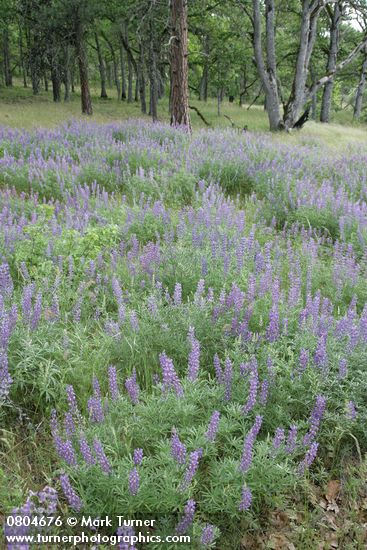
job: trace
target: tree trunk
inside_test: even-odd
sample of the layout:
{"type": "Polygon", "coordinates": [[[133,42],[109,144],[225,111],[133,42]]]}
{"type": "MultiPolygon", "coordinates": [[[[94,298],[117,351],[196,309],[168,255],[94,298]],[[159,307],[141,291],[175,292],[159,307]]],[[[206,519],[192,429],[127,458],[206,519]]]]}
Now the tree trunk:
{"type": "Polygon", "coordinates": [[[113,53],[113,63],[114,79],[116,87],[117,94],[117,98],[119,101],[121,94],[121,87],[119,78],[118,65],[116,58],[115,53],[113,53]]]}
{"type": "Polygon", "coordinates": [[[40,90],[39,88],[40,86],[40,79],[38,75],[34,69],[31,69],[31,75],[32,89],[33,95],[38,95],[40,90]]]}
{"type": "Polygon", "coordinates": [[[58,60],[54,58],[53,60],[52,58],[51,75],[52,88],[53,96],[53,101],[56,102],[61,102],[61,82],[59,68],[58,64],[58,60]]]}
{"type": "MultiPolygon", "coordinates": [[[[127,51],[127,59],[128,81],[128,86],[127,101],[128,103],[132,103],[134,98],[133,97],[133,64],[131,50],[127,51]]],[[[125,35],[126,43],[128,46],[128,39],[127,28],[125,24],[125,35]]]]}
{"type": "Polygon", "coordinates": [[[158,83],[158,99],[162,99],[164,97],[165,93],[165,79],[164,68],[162,65],[161,68],[157,71],[158,83]]]}
{"type": "Polygon", "coordinates": [[[354,108],[354,114],[353,116],[354,120],[358,120],[360,118],[362,110],[363,96],[365,90],[367,77],[367,45],[364,49],[364,57],[361,70],[359,83],[357,89],[354,108]]]}
{"type": "Polygon", "coordinates": [[[26,41],[27,63],[27,68],[29,72],[31,80],[33,96],[39,93],[40,82],[42,73],[40,66],[40,56],[35,45],[34,40],[32,40],[30,29],[26,27],[26,31],[25,35],[26,41]]]}
{"type": "Polygon", "coordinates": [[[98,35],[99,34],[95,33],[95,39],[98,61],[99,71],[100,75],[101,89],[100,99],[107,99],[108,97],[106,89],[106,70],[103,58],[99,40],[98,35]]]}
{"type": "Polygon", "coordinates": [[[63,81],[65,90],[64,97],[64,102],[69,102],[70,100],[70,87],[71,83],[70,66],[70,57],[71,59],[70,51],[70,47],[68,44],[65,46],[64,61],[64,74],[63,81]]]}
{"type": "Polygon", "coordinates": [[[112,66],[110,62],[106,59],[105,58],[105,62],[107,78],[108,88],[110,88],[111,89],[113,85],[112,84],[112,66]]]}
{"type": "Polygon", "coordinates": [[[149,23],[149,70],[150,92],[150,100],[149,113],[152,118],[153,122],[156,122],[158,118],[157,110],[158,96],[157,71],[156,53],[155,49],[154,32],[152,18],[151,16],[149,23]]]}
{"type": "MultiPolygon", "coordinates": [[[[316,92],[312,94],[311,103],[311,119],[316,122],[317,114],[317,94],[316,92]]],[[[316,81],[316,75],[315,70],[313,65],[311,65],[310,69],[310,73],[312,81],[313,86],[316,81]]]]}
{"type": "Polygon", "coordinates": [[[312,0],[303,0],[301,25],[295,74],[293,81],[291,94],[285,107],[283,120],[286,128],[292,128],[295,123],[298,119],[306,101],[306,84],[311,56],[313,49],[316,36],[316,30],[317,22],[322,6],[322,2],[315,8],[312,0]]]}
{"type": "MultiPolygon", "coordinates": [[[[135,86],[135,101],[138,101],[140,90],[141,92],[140,96],[142,103],[142,110],[145,103],[145,90],[144,73],[140,66],[144,68],[144,62],[142,46],[140,43],[139,58],[139,62],[137,62],[130,47],[126,25],[126,22],[123,30],[120,35],[122,43],[126,51],[127,55],[128,86],[127,93],[127,99],[128,103],[132,103],[133,99],[133,69],[135,72],[136,77],[135,86]],[[142,74],[142,83],[140,86],[140,71],[142,74]]],[[[146,111],[146,104],[145,106],[145,113],[146,111]]]]}
{"type": "Polygon", "coordinates": [[[20,64],[22,72],[23,82],[23,87],[27,89],[27,75],[26,66],[24,58],[23,47],[23,42],[22,31],[19,25],[19,32],[18,30],[19,36],[19,52],[20,64]]]}
{"type": "Polygon", "coordinates": [[[272,131],[276,131],[282,129],[282,124],[280,112],[280,104],[277,77],[275,47],[275,11],[274,0],[266,0],[266,31],[267,69],[265,65],[262,51],[261,28],[260,0],[253,0],[253,25],[254,29],[253,38],[253,44],[255,60],[266,98],[266,103],[270,129],[272,131]]]}
{"type": "Polygon", "coordinates": [[[127,99],[128,103],[132,103],[133,101],[133,69],[131,60],[129,56],[128,57],[128,95],[127,99]]]}
{"type": "Polygon", "coordinates": [[[171,105],[171,125],[184,125],[191,134],[191,125],[189,113],[188,96],[188,39],[187,16],[187,0],[171,0],[171,36],[170,40],[171,46],[171,84],[172,88],[171,105]]]}
{"type": "Polygon", "coordinates": [[[137,102],[139,101],[139,93],[140,87],[139,78],[139,74],[138,72],[136,73],[135,84],[134,101],[137,102]]]}
{"type": "Polygon", "coordinates": [[[9,35],[7,27],[3,30],[3,58],[4,78],[5,84],[8,88],[12,86],[12,80],[11,59],[9,41],[9,35]]]}
{"type": "Polygon", "coordinates": [[[205,36],[203,52],[204,56],[204,63],[202,75],[200,82],[199,95],[199,100],[203,101],[207,101],[208,95],[208,91],[209,69],[209,56],[210,52],[209,45],[209,36],[207,35],[205,36]]]}
{"type": "MultiPolygon", "coordinates": [[[[327,68],[327,73],[335,70],[337,62],[337,56],[339,47],[340,29],[340,25],[342,17],[342,2],[339,1],[335,3],[332,15],[330,30],[330,40],[328,57],[327,68]]],[[[320,121],[324,123],[329,123],[333,87],[334,83],[334,79],[330,79],[324,86],[322,100],[320,117],[320,121]]]]}
{"type": "Polygon", "coordinates": [[[246,63],[243,68],[243,71],[240,77],[239,88],[240,88],[239,97],[239,106],[242,107],[243,105],[243,101],[245,98],[247,90],[247,76],[246,63]]]}
{"type": "Polygon", "coordinates": [[[82,113],[88,115],[92,115],[93,113],[90,90],[89,85],[88,66],[87,55],[84,37],[84,29],[81,21],[77,21],[76,28],[75,38],[76,56],[78,61],[80,81],[81,93],[81,105],[82,113]]]}
{"type": "Polygon", "coordinates": [[[73,61],[71,64],[70,70],[71,88],[71,92],[74,93],[75,93],[75,59],[73,59],[73,61]]]}
{"type": "Polygon", "coordinates": [[[48,84],[48,78],[46,73],[45,72],[43,77],[44,83],[44,88],[45,92],[48,92],[49,89],[48,84]]]}
{"type": "Polygon", "coordinates": [[[118,69],[118,65],[113,45],[107,36],[104,32],[102,32],[102,36],[107,44],[111,54],[113,69],[113,73],[114,81],[116,86],[117,94],[117,99],[120,99],[121,92],[119,76],[118,69]]]}
{"type": "Polygon", "coordinates": [[[221,113],[221,107],[222,95],[221,90],[222,89],[218,88],[217,93],[217,116],[220,117],[221,113]]]}
{"type": "Polygon", "coordinates": [[[146,93],[145,89],[146,87],[144,71],[144,52],[142,43],[140,43],[139,56],[139,61],[137,65],[137,81],[139,84],[139,94],[141,106],[141,112],[145,115],[147,111],[146,102],[146,93]]]}
{"type": "Polygon", "coordinates": [[[121,100],[126,100],[126,74],[125,67],[124,50],[122,45],[121,43],[120,50],[120,56],[121,76],[121,100]]]}

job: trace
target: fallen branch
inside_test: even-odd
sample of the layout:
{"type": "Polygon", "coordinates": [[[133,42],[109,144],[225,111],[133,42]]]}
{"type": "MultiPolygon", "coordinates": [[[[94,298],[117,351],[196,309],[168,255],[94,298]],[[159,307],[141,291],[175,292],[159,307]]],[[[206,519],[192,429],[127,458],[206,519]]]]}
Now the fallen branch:
{"type": "MultiPolygon", "coordinates": [[[[241,130],[241,128],[235,124],[231,118],[227,115],[222,115],[230,121],[232,128],[239,130],[241,130]]],[[[247,132],[248,130],[248,128],[246,124],[242,129],[243,132],[247,132]]]]}
{"type": "Polygon", "coordinates": [[[206,126],[210,127],[211,125],[205,118],[202,113],[201,113],[197,107],[189,105],[189,108],[195,111],[206,126]]]}
{"type": "Polygon", "coordinates": [[[230,121],[232,128],[238,128],[231,118],[227,115],[222,115],[230,121]]]}

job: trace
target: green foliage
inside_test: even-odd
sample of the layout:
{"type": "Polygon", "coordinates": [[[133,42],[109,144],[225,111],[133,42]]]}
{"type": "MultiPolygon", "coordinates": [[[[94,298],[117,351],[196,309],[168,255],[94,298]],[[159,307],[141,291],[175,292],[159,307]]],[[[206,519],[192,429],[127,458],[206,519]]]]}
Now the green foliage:
{"type": "Polygon", "coordinates": [[[239,194],[243,196],[251,194],[254,189],[254,183],[251,177],[246,172],[246,167],[231,160],[229,163],[207,162],[202,165],[199,172],[200,177],[208,181],[212,181],[220,183],[220,184],[227,193],[232,194],[239,194]]]}
{"type": "Polygon", "coordinates": [[[291,212],[287,219],[291,223],[297,222],[301,225],[323,231],[325,232],[334,240],[338,238],[340,233],[339,226],[339,221],[330,208],[319,209],[303,206],[291,212]]]}

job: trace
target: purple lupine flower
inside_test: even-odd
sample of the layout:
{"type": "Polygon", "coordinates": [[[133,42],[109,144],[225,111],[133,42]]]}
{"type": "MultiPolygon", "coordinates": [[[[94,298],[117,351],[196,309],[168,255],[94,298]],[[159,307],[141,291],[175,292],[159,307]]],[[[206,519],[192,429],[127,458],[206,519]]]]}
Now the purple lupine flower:
{"type": "Polygon", "coordinates": [[[355,420],[357,415],[357,412],[356,407],[353,401],[349,401],[347,405],[347,417],[351,420],[355,420]]]}
{"type": "Polygon", "coordinates": [[[72,414],[69,410],[68,412],[65,413],[64,418],[64,428],[66,433],[70,438],[75,432],[75,426],[72,414]]]}
{"type": "Polygon", "coordinates": [[[113,293],[116,299],[118,305],[121,305],[123,301],[123,293],[118,280],[116,277],[113,277],[111,282],[113,293]]]}
{"type": "Polygon", "coordinates": [[[120,336],[120,329],[118,323],[115,322],[111,320],[107,320],[105,323],[105,325],[104,329],[106,333],[107,334],[112,337],[116,338],[120,336]]]}
{"type": "Polygon", "coordinates": [[[325,369],[327,365],[327,360],[326,341],[326,337],[325,335],[321,335],[318,339],[317,347],[314,356],[314,361],[316,366],[320,368],[325,369]]]}
{"type": "Polygon", "coordinates": [[[225,360],[224,377],[225,393],[224,397],[225,401],[229,401],[231,399],[232,383],[233,372],[231,359],[227,358],[225,360]]]}
{"type": "Polygon", "coordinates": [[[56,292],[54,292],[52,299],[51,307],[51,311],[54,322],[60,318],[60,311],[59,300],[56,292]]]}
{"type": "Polygon", "coordinates": [[[67,474],[60,475],[60,481],[61,487],[66,498],[70,506],[77,511],[81,509],[83,504],[81,499],[76,493],[72,487],[69,478],[67,474]]]}
{"type": "Polygon", "coordinates": [[[315,460],[318,449],[318,443],[314,442],[312,442],[309,448],[306,453],[304,458],[300,463],[298,468],[298,472],[302,475],[304,472],[313,462],[315,460]]]}
{"type": "Polygon", "coordinates": [[[175,285],[173,297],[173,301],[175,306],[177,306],[181,305],[182,301],[182,287],[180,283],[176,283],[175,285]]]}
{"type": "Polygon", "coordinates": [[[173,362],[164,352],[159,355],[160,365],[162,370],[163,378],[163,388],[165,392],[172,388],[175,392],[178,397],[182,397],[184,393],[180,381],[174,368],[173,362]]]}
{"type": "Polygon", "coordinates": [[[206,296],[206,301],[209,303],[207,304],[212,304],[214,301],[214,291],[211,286],[210,288],[209,286],[208,291],[208,292],[206,296]]]}
{"type": "Polygon", "coordinates": [[[267,401],[268,397],[269,387],[269,383],[267,379],[264,379],[261,385],[260,396],[260,403],[261,405],[265,405],[267,401]]]}
{"type": "Polygon", "coordinates": [[[125,381],[125,387],[134,405],[138,404],[139,398],[139,387],[136,378],[136,371],[134,367],[131,377],[127,378],[125,381]]]}
{"type": "Polygon", "coordinates": [[[135,448],[137,449],[134,449],[133,457],[133,461],[135,466],[141,465],[143,458],[143,449],[139,448],[135,448]]]}
{"type": "Polygon", "coordinates": [[[77,416],[79,416],[80,415],[78,407],[75,393],[74,389],[72,385],[67,385],[66,388],[67,399],[69,404],[69,408],[71,412],[77,416]]]}
{"type": "Polygon", "coordinates": [[[278,450],[282,443],[283,443],[285,435],[285,432],[283,428],[277,428],[274,436],[272,444],[273,444],[273,448],[276,450],[278,450]]]}
{"type": "Polygon", "coordinates": [[[97,396],[95,396],[88,399],[87,407],[91,421],[95,423],[99,423],[103,422],[104,418],[104,412],[102,403],[101,399],[97,396]]]}
{"type": "Polygon", "coordinates": [[[267,359],[267,364],[268,376],[270,385],[273,385],[275,381],[276,373],[272,358],[269,355],[267,359]]]}
{"type": "Polygon", "coordinates": [[[72,442],[69,440],[67,440],[63,443],[62,448],[62,458],[71,466],[77,466],[77,460],[75,452],[73,446],[72,442]]]}
{"type": "Polygon", "coordinates": [[[177,432],[175,428],[172,429],[171,440],[171,453],[174,459],[180,464],[184,464],[186,460],[186,449],[185,445],[181,442],[178,436],[177,432]]]}
{"type": "Polygon", "coordinates": [[[175,530],[177,534],[182,534],[186,532],[189,528],[193,522],[196,505],[196,503],[194,500],[190,499],[185,506],[184,511],[184,515],[183,517],[177,526],[175,530]]]}
{"type": "Polygon", "coordinates": [[[243,378],[244,377],[246,373],[250,370],[250,363],[248,362],[244,363],[240,363],[239,368],[240,374],[243,378]]]}
{"type": "Polygon", "coordinates": [[[74,306],[72,311],[73,317],[73,319],[75,323],[79,323],[81,319],[81,310],[84,297],[82,293],[77,299],[74,306]]]}
{"type": "Polygon", "coordinates": [[[125,307],[123,303],[120,303],[118,307],[118,320],[120,325],[122,325],[124,322],[126,314],[125,307]]]}
{"type": "Polygon", "coordinates": [[[200,541],[202,546],[206,547],[211,545],[214,540],[215,536],[214,526],[210,524],[206,524],[203,528],[200,541]]]}
{"type": "Polygon", "coordinates": [[[194,330],[191,326],[189,329],[188,338],[190,342],[191,346],[191,350],[189,355],[188,364],[188,376],[189,380],[194,381],[197,379],[199,370],[200,362],[200,343],[196,338],[194,334],[194,330]]]}
{"type": "Polygon", "coordinates": [[[239,505],[239,511],[246,511],[250,508],[252,501],[252,494],[250,489],[245,485],[244,485],[242,489],[242,496],[241,501],[239,505]]]}
{"type": "Polygon", "coordinates": [[[218,355],[216,354],[215,353],[213,361],[216,378],[217,382],[221,385],[224,381],[224,377],[222,369],[220,365],[220,361],[218,355]]]}
{"type": "Polygon", "coordinates": [[[256,416],[255,422],[250,430],[247,435],[244,442],[242,455],[240,465],[240,470],[244,473],[246,473],[250,467],[252,462],[253,450],[253,446],[256,438],[261,427],[262,421],[262,416],[256,416]]]}
{"type": "MultiPolygon", "coordinates": [[[[13,287],[13,282],[11,277],[10,270],[8,263],[4,263],[0,264],[0,293],[4,296],[9,296],[12,294],[14,286],[13,287]]],[[[24,264],[24,262],[21,263],[24,264]]]]}
{"type": "Polygon", "coordinates": [[[101,468],[104,473],[109,474],[112,470],[111,466],[104,452],[102,444],[96,437],[93,442],[93,447],[96,457],[101,468]]]}
{"type": "Polygon", "coordinates": [[[188,464],[184,475],[184,479],[181,486],[181,490],[184,491],[189,486],[191,482],[194,477],[199,465],[199,460],[202,454],[202,449],[197,449],[199,450],[192,451],[189,456],[188,460],[188,464]]]}
{"type": "Polygon", "coordinates": [[[300,350],[299,363],[299,368],[298,373],[300,378],[308,366],[309,360],[309,351],[303,348],[300,350]]]}
{"type": "Polygon", "coordinates": [[[347,375],[347,360],[343,358],[342,358],[339,363],[339,378],[342,379],[346,377],[347,375]]]}
{"type": "Polygon", "coordinates": [[[27,285],[23,288],[22,301],[21,300],[22,305],[22,312],[23,318],[27,323],[30,321],[32,312],[32,301],[34,289],[34,284],[32,283],[27,285]]]}
{"type": "Polygon", "coordinates": [[[254,438],[255,440],[261,428],[262,423],[263,419],[263,416],[259,415],[258,414],[255,418],[255,421],[251,429],[252,434],[253,433],[254,438]]]}
{"type": "Polygon", "coordinates": [[[140,483],[140,477],[136,467],[134,467],[134,468],[130,470],[129,477],[129,490],[130,494],[135,496],[138,492],[140,483]]]}
{"type": "Polygon", "coordinates": [[[211,417],[207,431],[205,435],[209,442],[214,442],[218,429],[220,416],[220,412],[218,411],[214,411],[211,417]]]}
{"type": "Polygon", "coordinates": [[[195,293],[194,296],[194,303],[195,305],[199,305],[202,304],[203,300],[203,298],[202,298],[205,288],[205,283],[204,279],[200,279],[198,282],[197,288],[195,293]]]}
{"type": "Polygon", "coordinates": [[[297,438],[297,427],[295,424],[291,425],[289,430],[286,442],[286,446],[285,449],[288,454],[291,454],[294,450],[296,446],[297,438]]]}
{"type": "Polygon", "coordinates": [[[279,335],[279,312],[278,307],[274,305],[271,310],[269,314],[269,324],[267,330],[267,338],[269,342],[274,342],[278,339],[279,335]]]}
{"type": "Polygon", "coordinates": [[[6,313],[2,318],[0,316],[0,348],[5,349],[6,349],[11,335],[12,330],[9,317],[6,313]]]}
{"type": "Polygon", "coordinates": [[[253,364],[250,376],[250,382],[249,393],[248,398],[246,403],[242,409],[242,414],[246,414],[253,409],[256,403],[258,389],[259,383],[257,365],[256,359],[253,364]]]}
{"type": "Polygon", "coordinates": [[[134,332],[138,332],[139,330],[139,323],[137,315],[135,311],[132,311],[130,315],[130,323],[131,327],[134,332]]]}
{"type": "Polygon", "coordinates": [[[312,442],[316,435],[326,406],[326,398],[319,394],[316,398],[316,403],[313,409],[311,414],[309,424],[310,422],[310,429],[306,434],[303,439],[303,445],[308,446],[312,442]]]}
{"type": "Polygon", "coordinates": [[[12,380],[8,370],[8,361],[7,352],[0,350],[0,400],[5,400],[9,393],[12,380]]]}
{"type": "Polygon", "coordinates": [[[110,366],[108,370],[109,387],[112,400],[117,400],[119,395],[118,385],[117,382],[117,374],[116,367],[112,366],[110,366]]]}
{"type": "Polygon", "coordinates": [[[38,291],[36,298],[32,316],[30,321],[31,329],[34,330],[36,329],[39,323],[41,317],[42,311],[42,293],[38,291]]]}
{"type": "Polygon", "coordinates": [[[48,516],[56,512],[58,497],[57,492],[53,487],[45,486],[42,490],[37,493],[30,491],[30,496],[38,498],[39,502],[42,506],[42,510],[46,512],[48,516]]]}
{"type": "Polygon", "coordinates": [[[121,550],[138,550],[133,541],[136,537],[134,529],[131,527],[128,526],[124,527],[119,527],[116,532],[119,538],[119,542],[118,549],[121,550]]]}
{"type": "Polygon", "coordinates": [[[82,433],[79,438],[79,441],[80,451],[86,464],[90,465],[94,465],[96,463],[95,458],[94,458],[90,447],[84,435],[82,433]]]}
{"type": "Polygon", "coordinates": [[[97,377],[95,376],[93,376],[92,383],[92,385],[94,393],[94,397],[101,399],[101,391],[99,382],[97,377]]]}
{"type": "Polygon", "coordinates": [[[152,317],[156,317],[158,312],[158,307],[157,302],[155,296],[149,296],[147,301],[148,309],[148,310],[152,317]]]}
{"type": "Polygon", "coordinates": [[[53,437],[53,440],[56,452],[61,459],[64,459],[64,443],[62,439],[57,431],[56,431],[52,433],[53,437]]]}

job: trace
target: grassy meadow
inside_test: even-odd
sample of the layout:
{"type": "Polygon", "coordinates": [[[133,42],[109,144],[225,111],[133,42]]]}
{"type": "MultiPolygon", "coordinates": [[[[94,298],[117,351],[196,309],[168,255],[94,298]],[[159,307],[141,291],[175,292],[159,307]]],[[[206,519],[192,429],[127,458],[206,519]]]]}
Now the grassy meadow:
{"type": "MultiPolygon", "coordinates": [[[[191,542],[119,544],[118,548],[190,550],[321,549],[365,550],[367,518],[367,234],[366,125],[351,126],[349,111],[337,112],[331,125],[308,123],[302,131],[283,135],[268,134],[266,114],[261,107],[246,108],[224,102],[221,109],[240,127],[248,125],[246,134],[230,127],[228,119],[216,115],[216,102],[193,102],[213,126],[208,130],[192,112],[193,134],[169,127],[166,102],[160,104],[160,122],[153,124],[139,113],[139,105],[107,100],[94,99],[94,117],[82,118],[77,94],[69,104],[54,104],[48,92],[33,98],[29,89],[0,89],[0,516],[116,516],[157,519],[155,533],[162,537],[188,535],[191,542]]],[[[7,526],[3,535],[38,533],[36,526],[7,526]]],[[[100,535],[113,535],[117,524],[96,530],[100,535]]],[[[78,534],[78,529],[64,528],[63,533],[78,534]]],[[[131,529],[118,533],[131,538],[131,529]]]]}
{"type": "MultiPolygon", "coordinates": [[[[23,88],[19,84],[13,88],[0,88],[0,124],[20,128],[30,129],[40,127],[50,128],[62,123],[71,118],[82,120],[83,116],[80,112],[80,96],[78,92],[71,94],[71,102],[54,104],[51,92],[41,91],[38,96],[33,95],[30,88],[23,88]]],[[[237,102],[229,103],[227,99],[221,104],[221,117],[217,113],[217,101],[211,98],[207,103],[198,101],[195,97],[190,97],[190,104],[198,108],[212,127],[227,128],[231,126],[230,121],[223,116],[228,115],[239,128],[248,127],[249,131],[264,132],[268,131],[268,121],[266,113],[262,106],[254,105],[250,107],[246,104],[240,107],[237,102]]],[[[337,146],[350,143],[364,141],[366,137],[367,125],[363,123],[352,124],[352,111],[344,109],[333,113],[331,124],[322,124],[309,121],[301,132],[296,132],[293,138],[302,140],[306,137],[324,140],[329,144],[337,146]]],[[[94,114],[93,121],[100,123],[106,123],[133,118],[143,118],[149,121],[149,116],[141,114],[139,102],[128,103],[117,100],[116,89],[107,89],[109,99],[100,99],[98,88],[92,88],[92,97],[94,114]]],[[[168,105],[168,100],[164,99],[159,102],[159,120],[163,122],[169,122],[168,105]]],[[[205,126],[195,111],[190,111],[193,128],[198,129],[205,126]]]]}

